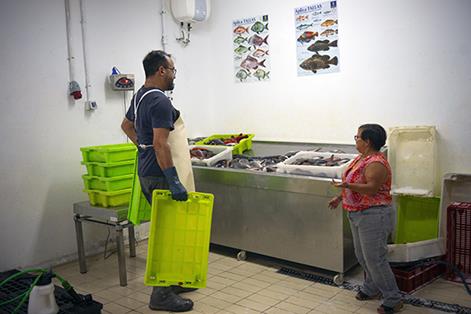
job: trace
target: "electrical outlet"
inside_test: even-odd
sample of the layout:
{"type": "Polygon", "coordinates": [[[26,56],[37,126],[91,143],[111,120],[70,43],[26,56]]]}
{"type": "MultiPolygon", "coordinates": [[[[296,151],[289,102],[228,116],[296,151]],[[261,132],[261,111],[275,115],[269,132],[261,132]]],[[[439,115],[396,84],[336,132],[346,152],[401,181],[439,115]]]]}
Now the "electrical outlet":
{"type": "Polygon", "coordinates": [[[96,110],[97,108],[97,103],[94,101],[86,101],[85,104],[85,110],[90,111],[96,110]]]}

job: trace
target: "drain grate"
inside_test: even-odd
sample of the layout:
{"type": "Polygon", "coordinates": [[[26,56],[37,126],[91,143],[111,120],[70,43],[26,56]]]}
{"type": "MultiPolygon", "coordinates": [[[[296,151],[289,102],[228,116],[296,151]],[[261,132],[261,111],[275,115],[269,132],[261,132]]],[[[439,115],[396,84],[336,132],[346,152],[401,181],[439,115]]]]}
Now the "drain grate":
{"type": "MultiPolygon", "coordinates": [[[[438,310],[446,312],[464,314],[471,314],[471,308],[466,307],[456,304],[451,304],[427,299],[417,298],[405,293],[402,293],[404,303],[419,307],[424,307],[438,310]]],[[[308,273],[286,267],[282,267],[276,272],[286,275],[303,279],[314,282],[332,286],[336,286],[343,289],[357,291],[359,290],[360,286],[352,283],[346,282],[339,286],[336,285],[332,279],[313,274],[308,273]]]]}

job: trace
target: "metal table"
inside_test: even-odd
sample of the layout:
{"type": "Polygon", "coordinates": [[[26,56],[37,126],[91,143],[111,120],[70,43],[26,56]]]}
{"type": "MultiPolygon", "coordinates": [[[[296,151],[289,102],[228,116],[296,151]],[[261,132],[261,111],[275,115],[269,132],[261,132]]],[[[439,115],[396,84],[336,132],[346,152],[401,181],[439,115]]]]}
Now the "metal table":
{"type": "Polygon", "coordinates": [[[86,273],[87,269],[85,255],[82,224],[83,221],[95,223],[113,227],[115,231],[117,247],[120,284],[122,286],[127,286],[127,281],[126,264],[124,252],[124,244],[123,229],[128,228],[130,256],[136,257],[135,238],[134,227],[132,223],[128,222],[127,217],[128,206],[125,206],[109,208],[95,207],[90,205],[89,201],[85,201],[73,204],[73,209],[76,232],[77,244],[79,261],[80,273],[86,273]]]}
{"type": "MultiPolygon", "coordinates": [[[[261,172],[256,171],[193,166],[197,191],[213,193],[215,197],[211,238],[211,243],[241,249],[238,258],[244,259],[245,251],[257,253],[332,271],[338,274],[334,279],[338,282],[343,282],[343,274],[357,263],[354,253],[351,233],[346,215],[341,208],[329,210],[327,206],[330,199],[340,192],[329,184],[332,179],[324,178],[261,172]]],[[[355,148],[351,145],[316,144],[307,143],[254,142],[252,150],[245,154],[255,156],[265,156],[283,154],[289,151],[310,150],[321,147],[325,150],[341,150],[347,153],[355,153],[355,148]]]]}

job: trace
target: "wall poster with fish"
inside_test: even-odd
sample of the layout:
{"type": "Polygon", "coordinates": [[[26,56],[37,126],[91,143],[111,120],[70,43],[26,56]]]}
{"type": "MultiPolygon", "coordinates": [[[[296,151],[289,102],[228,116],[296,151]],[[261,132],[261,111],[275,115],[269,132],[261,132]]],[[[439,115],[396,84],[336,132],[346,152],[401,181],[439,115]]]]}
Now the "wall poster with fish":
{"type": "Polygon", "coordinates": [[[339,66],[338,31],[337,1],[329,1],[301,7],[295,9],[295,24],[297,55],[297,70],[298,76],[303,76],[326,73],[339,72],[339,66]]]}
{"type": "Polygon", "coordinates": [[[234,77],[236,82],[251,82],[268,81],[270,72],[269,46],[268,41],[268,15],[255,17],[245,18],[234,20],[232,24],[233,38],[234,66],[234,77]]]}

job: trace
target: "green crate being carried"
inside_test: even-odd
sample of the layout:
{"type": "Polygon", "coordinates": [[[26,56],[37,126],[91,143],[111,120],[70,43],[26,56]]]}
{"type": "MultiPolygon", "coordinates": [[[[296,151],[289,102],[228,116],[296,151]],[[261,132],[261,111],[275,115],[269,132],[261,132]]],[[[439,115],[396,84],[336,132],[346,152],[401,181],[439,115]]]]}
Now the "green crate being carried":
{"type": "Polygon", "coordinates": [[[202,288],[206,287],[212,212],[214,198],[212,194],[193,192],[188,193],[188,200],[184,202],[173,200],[169,191],[165,190],[154,190],[152,201],[152,211],[148,247],[148,253],[144,283],[150,286],[165,286],[178,285],[183,287],[202,288]]]}

